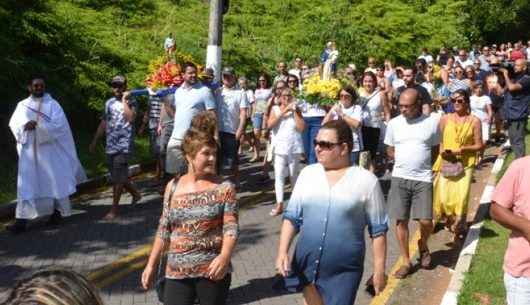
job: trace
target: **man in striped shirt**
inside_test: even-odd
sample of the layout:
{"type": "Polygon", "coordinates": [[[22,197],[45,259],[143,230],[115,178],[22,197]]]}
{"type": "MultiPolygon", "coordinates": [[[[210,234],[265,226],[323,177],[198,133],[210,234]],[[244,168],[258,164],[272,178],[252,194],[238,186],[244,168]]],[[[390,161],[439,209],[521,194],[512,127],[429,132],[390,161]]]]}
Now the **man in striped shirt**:
{"type": "Polygon", "coordinates": [[[162,105],[160,96],[156,92],[150,88],[148,88],[148,111],[144,115],[142,125],[139,133],[142,135],[147,125],[149,136],[149,140],[151,152],[153,156],[157,161],[155,179],[157,185],[160,181],[163,173],[160,158],[160,150],[159,139],[160,135],[158,129],[160,119],[161,107],[162,105]]]}

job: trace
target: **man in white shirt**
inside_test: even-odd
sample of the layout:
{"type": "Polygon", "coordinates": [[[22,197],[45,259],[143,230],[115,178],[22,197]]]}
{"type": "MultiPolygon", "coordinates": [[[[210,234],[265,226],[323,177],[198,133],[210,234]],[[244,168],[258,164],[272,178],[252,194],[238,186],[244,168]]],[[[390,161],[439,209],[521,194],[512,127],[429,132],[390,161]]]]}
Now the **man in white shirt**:
{"type": "Polygon", "coordinates": [[[294,68],[290,69],[287,74],[294,75],[299,79],[300,84],[304,83],[303,82],[302,73],[302,68],[304,63],[302,59],[300,57],[296,57],[294,61],[294,68]]]}
{"type": "Polygon", "coordinates": [[[279,62],[277,65],[277,74],[274,78],[273,83],[274,84],[280,80],[285,81],[286,83],[288,75],[287,64],[284,62],[279,62]]]}
{"type": "Polygon", "coordinates": [[[458,64],[464,69],[468,66],[473,66],[473,62],[470,58],[469,60],[467,52],[465,49],[460,49],[458,53],[458,55],[455,60],[457,64],[458,64]]]}
{"type": "Polygon", "coordinates": [[[181,144],[188,129],[190,128],[192,120],[197,114],[203,111],[215,111],[216,107],[216,102],[210,89],[198,81],[197,76],[197,67],[192,63],[185,63],[183,67],[184,71],[183,77],[184,81],[182,85],[175,91],[174,98],[175,111],[174,126],[167,148],[166,163],[166,172],[179,177],[187,172],[187,164],[181,149],[181,144]]]}
{"type": "Polygon", "coordinates": [[[227,67],[222,70],[222,77],[223,85],[217,98],[217,105],[219,128],[219,138],[220,142],[219,157],[219,168],[222,172],[226,169],[230,170],[232,176],[235,184],[239,185],[239,173],[238,169],[239,163],[239,158],[238,154],[239,142],[244,132],[247,112],[249,108],[249,104],[246,93],[242,90],[236,87],[236,77],[233,68],[227,67]]]}
{"type": "Polygon", "coordinates": [[[422,268],[430,268],[431,258],[427,245],[428,238],[433,228],[432,219],[433,210],[432,199],[433,194],[432,173],[432,162],[438,152],[440,138],[436,120],[423,114],[418,89],[408,88],[401,93],[399,101],[399,107],[401,115],[391,120],[388,124],[384,142],[387,146],[387,152],[389,159],[394,159],[395,163],[392,174],[391,187],[389,195],[389,216],[396,220],[396,234],[399,242],[401,255],[405,264],[400,267],[393,276],[400,278],[404,278],[412,272],[412,266],[408,246],[409,233],[408,224],[411,218],[419,222],[421,237],[418,243],[422,268]]]}

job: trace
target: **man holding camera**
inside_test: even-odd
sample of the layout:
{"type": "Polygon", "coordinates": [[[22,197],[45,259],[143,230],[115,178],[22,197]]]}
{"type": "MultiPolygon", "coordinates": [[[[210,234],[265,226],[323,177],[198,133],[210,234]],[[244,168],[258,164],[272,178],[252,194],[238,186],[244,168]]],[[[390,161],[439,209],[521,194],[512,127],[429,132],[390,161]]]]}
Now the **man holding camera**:
{"type": "Polygon", "coordinates": [[[505,87],[504,106],[503,104],[504,117],[507,122],[508,128],[508,136],[516,158],[519,158],[525,156],[525,143],[526,127],[529,113],[530,93],[530,76],[527,75],[527,62],[523,59],[517,59],[514,64],[513,80],[506,68],[500,68],[499,70],[503,75],[506,82],[505,87]]]}

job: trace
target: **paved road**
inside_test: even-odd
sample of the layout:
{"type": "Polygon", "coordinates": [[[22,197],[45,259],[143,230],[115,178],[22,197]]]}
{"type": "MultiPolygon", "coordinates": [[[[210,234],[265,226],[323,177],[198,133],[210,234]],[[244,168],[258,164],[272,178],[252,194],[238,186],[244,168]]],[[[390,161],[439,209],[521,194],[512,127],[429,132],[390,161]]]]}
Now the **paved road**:
{"type": "MultiPolygon", "coordinates": [[[[66,221],[64,225],[58,228],[48,228],[36,223],[30,232],[15,237],[4,232],[0,232],[0,301],[5,296],[8,288],[13,285],[14,280],[29,272],[52,265],[70,268],[87,273],[102,267],[118,259],[151,242],[154,235],[161,209],[161,199],[153,188],[148,187],[149,181],[140,179],[137,183],[144,195],[142,202],[135,207],[123,204],[123,216],[112,222],[101,220],[111,201],[111,194],[108,189],[95,194],[82,196],[77,200],[79,204],[74,208],[77,214],[66,221]]],[[[256,166],[245,163],[242,167],[242,190],[240,194],[242,209],[240,216],[241,234],[233,260],[234,269],[229,304],[303,304],[300,294],[278,294],[272,290],[274,275],[274,264],[281,218],[272,218],[268,214],[273,205],[273,184],[257,184],[255,177],[258,171],[256,166]]],[[[116,282],[101,289],[106,305],[158,304],[154,291],[146,293],[140,290],[139,285],[140,270],[136,270],[116,282]]],[[[393,232],[389,232],[388,271],[397,259],[397,247],[393,232]]],[[[367,250],[364,275],[365,279],[371,274],[371,248],[368,244],[367,250]]],[[[361,285],[356,304],[369,304],[371,299],[361,285]]],[[[130,202],[130,197],[124,197],[121,202],[130,202]]]]}

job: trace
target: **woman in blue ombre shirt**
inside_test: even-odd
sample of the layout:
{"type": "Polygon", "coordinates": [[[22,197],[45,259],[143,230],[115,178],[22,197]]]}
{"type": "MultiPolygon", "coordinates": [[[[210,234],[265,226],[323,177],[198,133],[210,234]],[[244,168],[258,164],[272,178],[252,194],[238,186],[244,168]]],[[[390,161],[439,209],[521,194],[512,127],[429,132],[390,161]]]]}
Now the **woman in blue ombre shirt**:
{"type": "Polygon", "coordinates": [[[276,264],[277,271],[285,277],[286,288],[302,290],[306,305],[353,305],[362,276],[365,250],[364,231],[367,226],[372,239],[374,268],[373,281],[376,294],[381,292],[386,284],[385,267],[386,254],[387,210],[382,191],[377,178],[370,172],[358,166],[350,166],[350,154],[353,143],[351,129],[343,120],[329,121],[322,126],[315,140],[315,147],[318,163],[306,167],[301,172],[284,215],[276,264]],[[292,240],[299,231],[300,234],[292,261],[289,258],[288,251],[292,240]]]}

